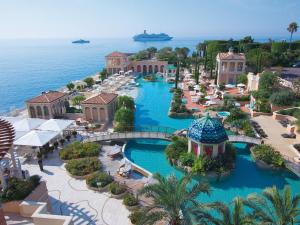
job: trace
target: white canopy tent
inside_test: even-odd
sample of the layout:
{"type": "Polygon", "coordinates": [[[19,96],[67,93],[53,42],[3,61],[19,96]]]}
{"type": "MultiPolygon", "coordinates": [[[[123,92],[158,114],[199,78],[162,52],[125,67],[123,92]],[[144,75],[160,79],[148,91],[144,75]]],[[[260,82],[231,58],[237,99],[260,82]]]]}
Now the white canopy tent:
{"type": "Polygon", "coordinates": [[[73,124],[74,121],[72,120],[65,120],[55,119],[51,119],[41,124],[38,128],[37,126],[37,130],[48,131],[54,131],[61,132],[73,124]]]}
{"type": "Polygon", "coordinates": [[[23,119],[18,121],[14,123],[13,124],[15,131],[30,131],[37,128],[39,126],[43,123],[47,121],[48,120],[33,118],[25,118],[23,119]]]}
{"type": "Polygon", "coordinates": [[[14,145],[23,146],[32,146],[39,147],[43,146],[48,143],[59,135],[61,133],[54,131],[49,131],[33,130],[23,136],[15,141],[14,140],[14,145]]]}

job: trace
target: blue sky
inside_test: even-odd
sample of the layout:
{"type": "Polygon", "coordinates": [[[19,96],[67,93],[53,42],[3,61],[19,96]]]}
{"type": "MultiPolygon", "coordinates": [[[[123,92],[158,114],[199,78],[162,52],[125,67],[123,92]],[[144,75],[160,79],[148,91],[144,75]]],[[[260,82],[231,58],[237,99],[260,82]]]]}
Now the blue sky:
{"type": "MultiPolygon", "coordinates": [[[[294,21],[300,24],[300,0],[0,0],[0,38],[75,38],[84,37],[93,38],[130,37],[146,29],[150,32],[164,32],[176,37],[240,37],[250,34],[256,37],[279,37],[288,38],[288,33],[286,29],[289,23],[294,21]]],[[[294,35],[300,37],[300,30],[294,35]]]]}

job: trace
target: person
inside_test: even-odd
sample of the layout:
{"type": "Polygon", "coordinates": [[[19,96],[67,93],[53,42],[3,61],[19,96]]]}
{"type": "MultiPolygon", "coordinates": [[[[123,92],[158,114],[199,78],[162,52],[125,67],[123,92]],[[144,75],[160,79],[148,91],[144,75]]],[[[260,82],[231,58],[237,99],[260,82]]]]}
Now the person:
{"type": "Polygon", "coordinates": [[[38,152],[37,156],[38,160],[38,164],[40,169],[40,171],[44,171],[43,168],[42,154],[41,152],[38,152]]]}

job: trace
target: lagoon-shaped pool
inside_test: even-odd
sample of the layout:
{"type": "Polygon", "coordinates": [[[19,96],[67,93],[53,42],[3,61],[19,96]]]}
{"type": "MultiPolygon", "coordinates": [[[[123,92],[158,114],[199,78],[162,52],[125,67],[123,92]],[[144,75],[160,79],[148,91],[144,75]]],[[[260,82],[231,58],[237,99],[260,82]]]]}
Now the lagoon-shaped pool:
{"type": "MultiPolygon", "coordinates": [[[[285,171],[276,171],[259,169],[251,158],[249,150],[246,144],[238,143],[235,144],[238,153],[236,163],[236,167],[232,173],[227,177],[220,180],[210,180],[213,191],[210,197],[203,195],[200,200],[211,201],[221,201],[230,202],[234,197],[239,196],[245,197],[249,194],[255,192],[260,192],[265,188],[274,185],[281,189],[286,185],[290,185],[294,192],[299,192],[300,188],[300,179],[292,173],[285,171]]],[[[156,82],[145,82],[140,79],[139,82],[141,86],[136,102],[137,107],[135,117],[135,123],[139,126],[145,125],[171,127],[178,129],[187,128],[193,119],[174,119],[167,116],[168,109],[170,104],[171,96],[169,89],[172,85],[164,82],[160,80],[156,82]]],[[[153,173],[158,172],[165,176],[172,174],[179,176],[183,175],[182,171],[176,169],[170,165],[164,153],[164,150],[169,142],[157,140],[133,140],[128,142],[125,154],[128,158],[138,165],[153,173]]]]}

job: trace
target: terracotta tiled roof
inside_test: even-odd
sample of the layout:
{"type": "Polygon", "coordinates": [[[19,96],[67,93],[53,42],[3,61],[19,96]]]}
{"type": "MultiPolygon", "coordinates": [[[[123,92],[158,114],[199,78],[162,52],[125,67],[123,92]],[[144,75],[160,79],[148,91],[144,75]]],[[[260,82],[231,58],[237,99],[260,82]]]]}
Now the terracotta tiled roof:
{"type": "Polygon", "coordinates": [[[106,56],[107,57],[121,57],[128,56],[126,54],[121,52],[115,51],[111,53],[106,56]]]}
{"type": "Polygon", "coordinates": [[[100,104],[105,105],[103,104],[108,104],[115,99],[118,95],[113,93],[102,93],[100,94],[87,99],[81,103],[84,104],[100,104]]]}
{"type": "Polygon", "coordinates": [[[232,53],[228,52],[226,53],[218,53],[218,57],[221,59],[226,60],[245,60],[245,54],[243,53],[232,53]]]}
{"type": "Polygon", "coordinates": [[[65,94],[65,93],[60,92],[56,91],[49,91],[27,101],[29,103],[49,103],[54,101],[66,95],[65,94]]]}

